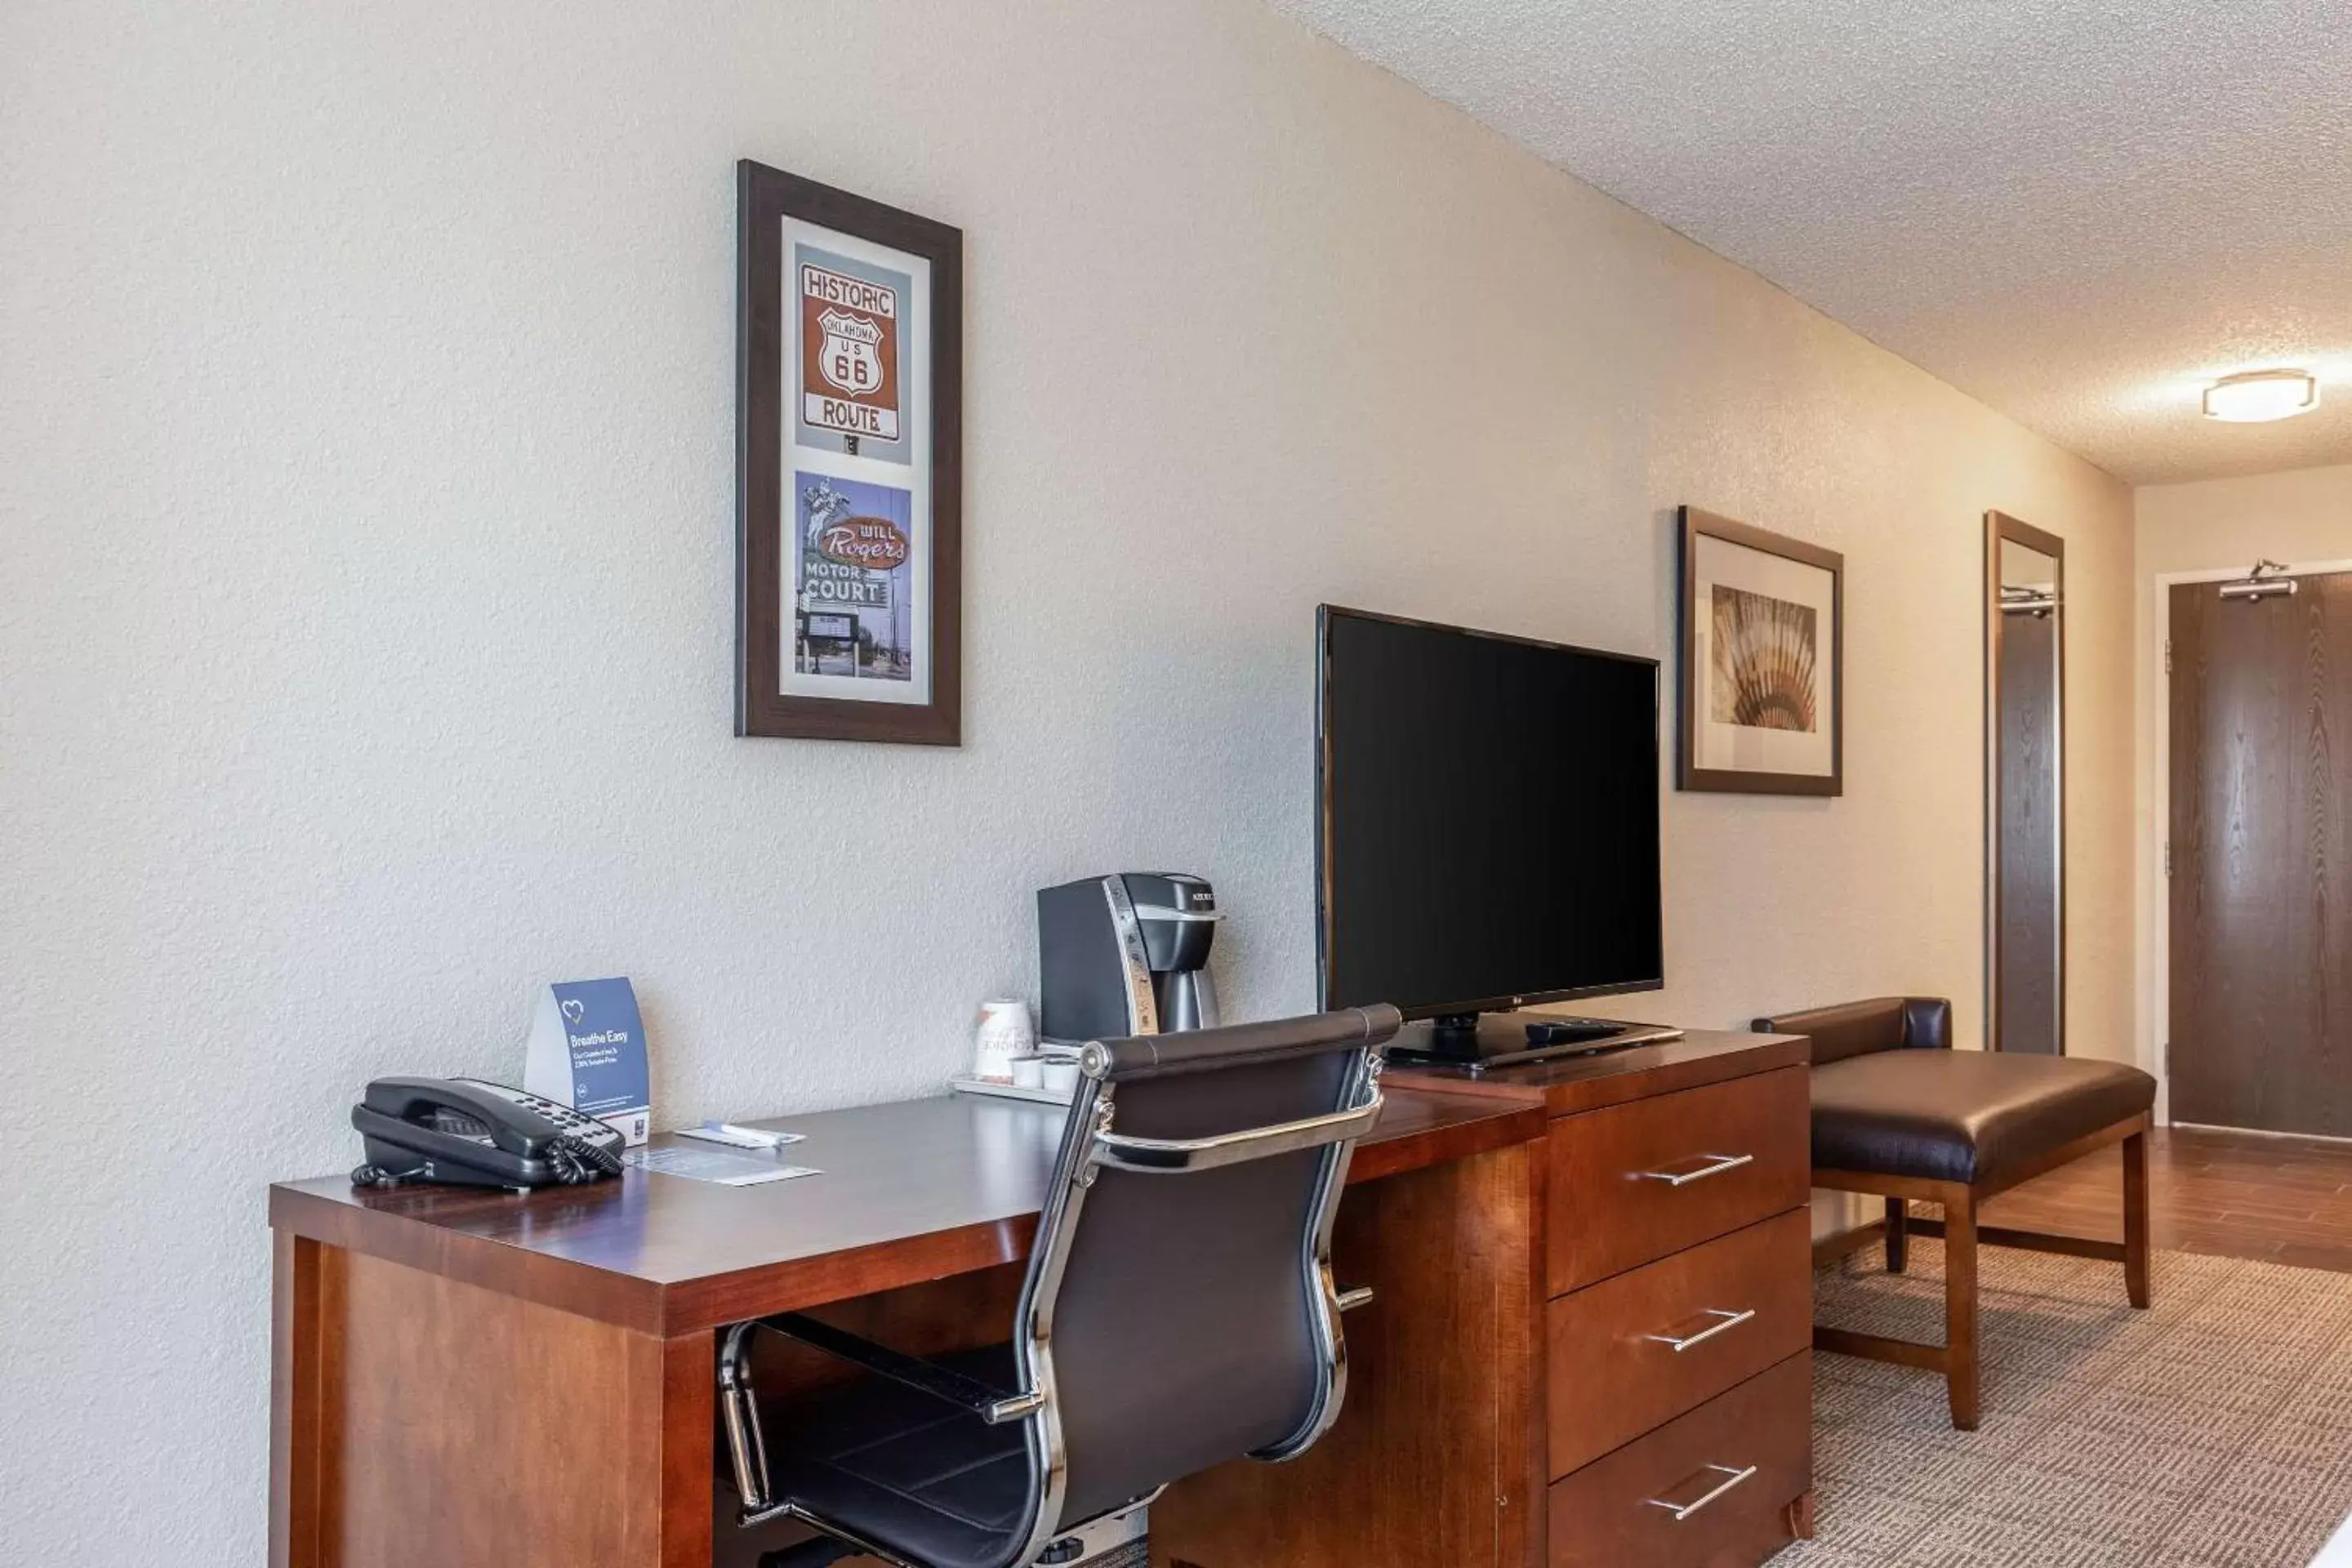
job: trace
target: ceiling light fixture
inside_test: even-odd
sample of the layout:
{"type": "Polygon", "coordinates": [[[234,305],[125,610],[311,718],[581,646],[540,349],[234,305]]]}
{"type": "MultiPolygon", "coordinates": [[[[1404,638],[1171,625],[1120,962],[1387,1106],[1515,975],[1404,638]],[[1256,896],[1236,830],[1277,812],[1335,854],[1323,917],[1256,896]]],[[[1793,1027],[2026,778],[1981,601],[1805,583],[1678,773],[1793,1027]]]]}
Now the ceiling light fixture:
{"type": "Polygon", "coordinates": [[[2205,389],[2202,406],[2205,416],[2223,422],[2244,423],[2276,421],[2309,412],[2318,405],[2318,389],[2315,378],[2307,372],[2289,369],[2252,372],[2225,377],[2205,389]]]}

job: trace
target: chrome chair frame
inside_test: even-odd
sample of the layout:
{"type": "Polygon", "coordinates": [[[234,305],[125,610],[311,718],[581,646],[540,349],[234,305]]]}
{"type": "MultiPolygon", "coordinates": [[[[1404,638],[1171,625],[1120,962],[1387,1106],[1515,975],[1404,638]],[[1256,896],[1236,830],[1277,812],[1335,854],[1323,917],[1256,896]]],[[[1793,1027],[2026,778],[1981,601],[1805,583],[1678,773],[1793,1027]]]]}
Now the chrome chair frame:
{"type": "Polygon", "coordinates": [[[992,1425],[1023,1421],[1039,1500],[1025,1542],[1007,1563],[1027,1564],[1062,1534],[1148,1504],[1164,1487],[1087,1520],[1062,1520],[1067,1468],[1053,1354],[1055,1310],[1087,1194],[1105,1167],[1144,1175],[1177,1175],[1311,1149],[1323,1150],[1300,1261],[1307,1291],[1323,1305],[1314,1321],[1324,1368],[1316,1401],[1296,1432],[1248,1457],[1276,1463],[1301,1455],[1329,1429],[1344,1404],[1348,1367],[1340,1314],[1371,1300],[1369,1288],[1342,1293],[1334,1283],[1329,1258],[1332,1232],[1355,1142],[1374,1127],[1381,1112],[1380,1035],[1355,1047],[1344,1083],[1345,1110],[1299,1121],[1185,1141],[1130,1137],[1114,1132],[1116,1097],[1110,1054],[1099,1041],[1083,1047],[1070,1125],[1091,1128],[1086,1138],[1066,1136],[1051,1179],[1016,1319],[1015,1362],[1021,1387],[1007,1393],[937,1363],[909,1356],[795,1312],[735,1323],[722,1339],[719,1370],[721,1410],[744,1527],[791,1518],[900,1568],[922,1568],[789,1500],[774,1500],[753,1386],[750,1346],[758,1330],[775,1331],[967,1410],[992,1425]]]}

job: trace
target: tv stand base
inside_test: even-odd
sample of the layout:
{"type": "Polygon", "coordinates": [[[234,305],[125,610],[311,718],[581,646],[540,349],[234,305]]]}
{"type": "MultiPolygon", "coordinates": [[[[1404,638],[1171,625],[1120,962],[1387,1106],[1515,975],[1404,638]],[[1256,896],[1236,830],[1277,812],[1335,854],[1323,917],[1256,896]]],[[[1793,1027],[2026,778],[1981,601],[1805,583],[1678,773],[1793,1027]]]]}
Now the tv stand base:
{"type": "Polygon", "coordinates": [[[1528,1017],[1524,1015],[1486,1015],[1471,1014],[1444,1015],[1433,1020],[1427,1035],[1404,1034],[1387,1048],[1387,1060],[1400,1066],[1446,1066],[1474,1071],[1562,1057],[1591,1055],[1683,1038],[1683,1030],[1621,1021],[1581,1017],[1528,1017]]]}

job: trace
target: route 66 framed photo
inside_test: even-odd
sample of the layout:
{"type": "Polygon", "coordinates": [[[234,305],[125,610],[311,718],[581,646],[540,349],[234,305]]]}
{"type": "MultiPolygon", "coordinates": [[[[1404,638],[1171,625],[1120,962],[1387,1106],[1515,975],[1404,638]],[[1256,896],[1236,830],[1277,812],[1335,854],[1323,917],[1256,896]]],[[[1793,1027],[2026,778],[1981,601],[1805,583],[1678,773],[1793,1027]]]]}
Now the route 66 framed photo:
{"type": "Polygon", "coordinates": [[[955,745],[960,743],[961,239],[961,230],[747,160],[739,163],[737,734],[955,745]]]}

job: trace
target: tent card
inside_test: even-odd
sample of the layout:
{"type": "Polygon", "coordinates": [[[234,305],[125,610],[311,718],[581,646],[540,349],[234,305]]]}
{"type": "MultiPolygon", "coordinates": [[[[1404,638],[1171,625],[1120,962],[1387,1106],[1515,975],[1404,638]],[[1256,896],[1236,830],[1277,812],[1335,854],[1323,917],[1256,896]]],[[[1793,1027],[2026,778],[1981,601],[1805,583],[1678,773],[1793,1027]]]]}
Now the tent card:
{"type": "Polygon", "coordinates": [[[528,1043],[524,1086],[528,1091],[606,1122],[623,1134],[628,1145],[640,1145],[647,1141],[650,1119],[649,1067],[643,1026],[633,986],[626,977],[551,984],[542,991],[528,1043]]]}

